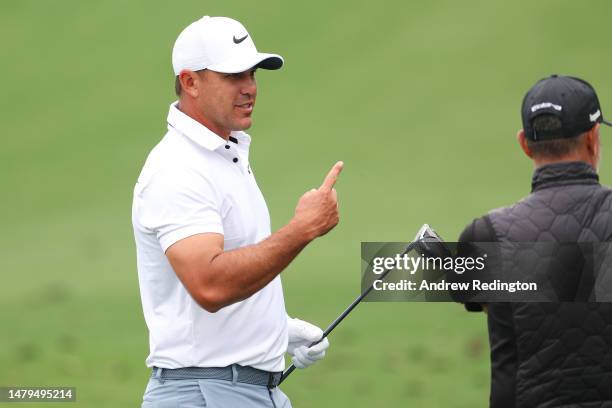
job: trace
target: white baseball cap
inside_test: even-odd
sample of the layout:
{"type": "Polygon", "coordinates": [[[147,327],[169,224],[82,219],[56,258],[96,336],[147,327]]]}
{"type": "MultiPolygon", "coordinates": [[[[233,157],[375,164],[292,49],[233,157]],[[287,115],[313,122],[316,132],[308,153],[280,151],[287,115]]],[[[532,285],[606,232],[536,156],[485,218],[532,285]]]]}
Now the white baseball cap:
{"type": "Polygon", "coordinates": [[[274,70],[278,69],[282,66],[284,61],[282,57],[276,54],[258,53],[252,38],[241,23],[230,18],[205,16],[186,27],[179,35],[174,45],[172,55],[172,62],[175,75],[179,74],[184,69],[195,71],[206,69],[222,73],[238,73],[246,71],[256,66],[260,68],[274,70]]]}

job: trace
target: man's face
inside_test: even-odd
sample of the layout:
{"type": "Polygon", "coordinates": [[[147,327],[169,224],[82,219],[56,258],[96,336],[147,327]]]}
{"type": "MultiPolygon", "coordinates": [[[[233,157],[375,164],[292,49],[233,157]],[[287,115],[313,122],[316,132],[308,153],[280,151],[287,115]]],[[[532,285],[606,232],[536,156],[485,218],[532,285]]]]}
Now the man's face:
{"type": "Polygon", "coordinates": [[[197,101],[200,112],[209,125],[212,131],[222,136],[226,136],[232,131],[248,129],[252,124],[252,113],[254,108],[257,92],[255,76],[255,68],[241,73],[227,74],[206,70],[199,72],[200,84],[197,101]]]}

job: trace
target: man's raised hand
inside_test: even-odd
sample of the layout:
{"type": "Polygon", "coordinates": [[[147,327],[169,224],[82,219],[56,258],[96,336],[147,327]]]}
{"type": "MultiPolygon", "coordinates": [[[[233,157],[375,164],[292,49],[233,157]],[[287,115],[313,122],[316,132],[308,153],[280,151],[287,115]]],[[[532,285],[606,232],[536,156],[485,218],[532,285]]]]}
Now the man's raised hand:
{"type": "Polygon", "coordinates": [[[300,199],[296,208],[294,219],[303,229],[309,239],[314,239],[325,234],[335,227],[339,221],[337,194],[334,186],[341,171],[344,165],[342,161],[338,161],[331,169],[318,189],[313,189],[305,193],[300,199]]]}

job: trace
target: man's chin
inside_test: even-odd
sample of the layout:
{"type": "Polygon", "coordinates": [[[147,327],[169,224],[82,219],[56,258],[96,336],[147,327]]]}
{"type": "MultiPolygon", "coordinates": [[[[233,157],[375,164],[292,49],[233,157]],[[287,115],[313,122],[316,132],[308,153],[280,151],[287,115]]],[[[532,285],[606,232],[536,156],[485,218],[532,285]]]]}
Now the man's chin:
{"type": "Polygon", "coordinates": [[[252,125],[252,121],[249,117],[248,119],[244,119],[236,123],[233,130],[236,131],[241,131],[249,129],[252,125]]]}

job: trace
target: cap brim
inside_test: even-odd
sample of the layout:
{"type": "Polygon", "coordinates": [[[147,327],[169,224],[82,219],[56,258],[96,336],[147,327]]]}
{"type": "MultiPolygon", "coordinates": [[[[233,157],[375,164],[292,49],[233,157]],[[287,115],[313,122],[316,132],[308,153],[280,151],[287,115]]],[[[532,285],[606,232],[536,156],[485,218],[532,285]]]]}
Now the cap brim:
{"type": "Polygon", "coordinates": [[[255,67],[270,70],[276,70],[282,67],[284,62],[283,58],[279,55],[275,54],[257,53],[246,58],[243,56],[227,61],[207,67],[209,70],[222,73],[238,73],[246,71],[255,67]]]}
{"type": "Polygon", "coordinates": [[[606,126],[611,126],[612,128],[612,122],[610,122],[606,120],[605,121],[602,117],[601,123],[608,125],[606,126]]]}

